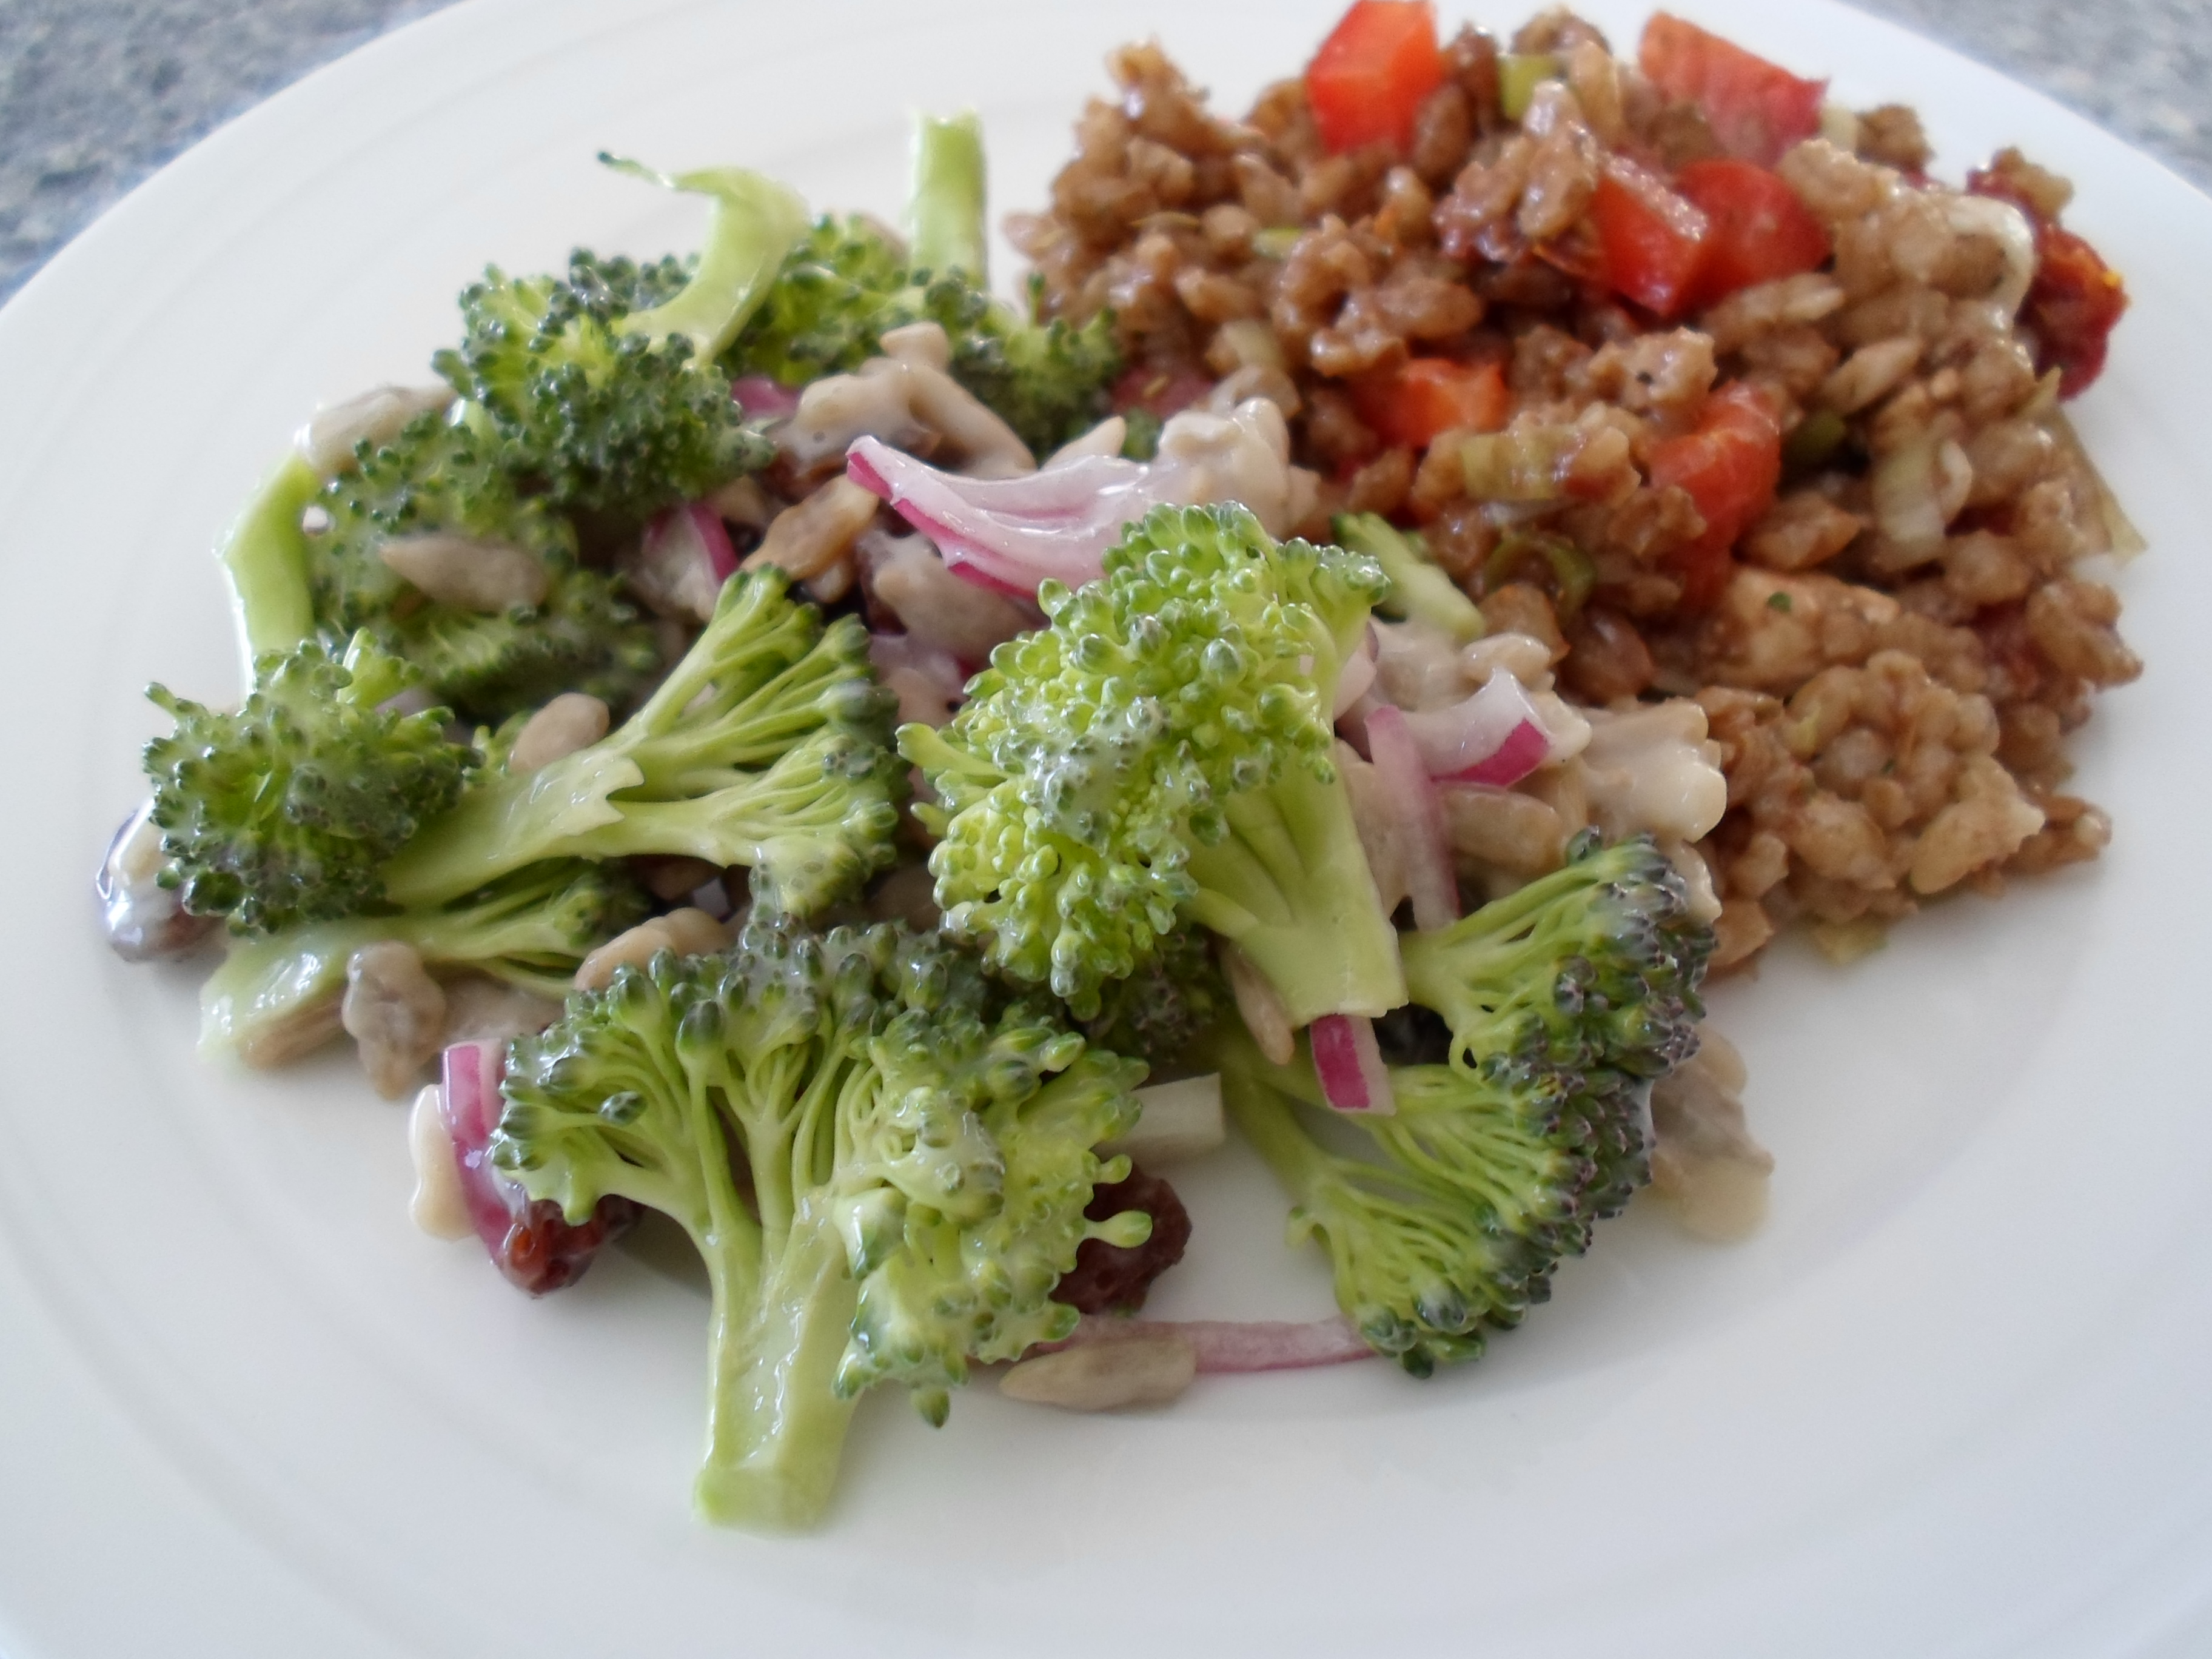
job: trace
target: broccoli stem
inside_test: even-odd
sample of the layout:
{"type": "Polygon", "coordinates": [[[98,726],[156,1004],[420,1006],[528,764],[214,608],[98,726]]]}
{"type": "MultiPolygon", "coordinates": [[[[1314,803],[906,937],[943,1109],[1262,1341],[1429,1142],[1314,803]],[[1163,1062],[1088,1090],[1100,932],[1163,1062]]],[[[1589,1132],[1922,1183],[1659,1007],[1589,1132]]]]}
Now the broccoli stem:
{"type": "Polygon", "coordinates": [[[1443,569],[1429,561],[1411,540],[1376,514],[1338,514],[1332,527],[1340,545],[1377,560],[1392,585],[1380,608],[1400,619],[1421,621],[1445,633],[1456,644],[1466,644],[1483,637],[1488,628],[1481,611],[1443,569]]]}
{"type": "Polygon", "coordinates": [[[803,1212],[775,1256],[775,1267],[756,1292],[750,1282],[734,1284],[712,1249],[705,1249],[714,1294],[714,1355],[707,1455],[695,1484],[695,1500],[702,1514],[713,1522],[763,1530],[795,1531],[812,1525],[824,1510],[835,1483],[854,1401],[837,1398],[834,1380],[848,1342],[858,1297],[843,1244],[832,1224],[810,1212],[803,1212]],[[741,1324],[732,1313],[738,1304],[747,1308],[741,1324]]]}
{"type": "Polygon", "coordinates": [[[1262,1061],[1241,1051],[1244,1039],[1240,1032],[1231,1039],[1242,1063],[1224,1064],[1220,1072],[1222,1103],[1239,1132],[1261,1157],[1288,1193],[1294,1206],[1308,1204],[1328,1174],[1331,1158],[1297,1125],[1291,1099],[1253,1072],[1262,1061]]]}
{"type": "Polygon", "coordinates": [[[1223,805],[1231,833],[1218,845],[1194,848],[1188,868],[1201,889],[1191,913],[1203,925],[1236,943],[1273,986],[1297,1026],[1333,1012],[1377,1017],[1408,1000],[1395,930],[1382,907],[1352,816],[1348,790],[1340,773],[1323,781],[1304,765],[1292,763],[1274,784],[1231,795],[1223,805]]]}
{"type": "Polygon", "coordinates": [[[270,652],[290,652],[314,633],[315,624],[307,571],[308,550],[301,517],[322,490],[322,480],[304,458],[290,453],[266,477],[225,532],[216,550],[230,586],[234,621],[241,641],[247,689],[252,690],[255,659],[270,652]]]}
{"type": "Polygon", "coordinates": [[[678,191],[707,196],[712,203],[710,220],[697,267],[685,287],[658,307],[629,315],[617,324],[618,331],[658,339],[676,334],[690,337],[697,358],[712,358],[727,346],[762,302],[789,252],[808,228],[809,218],[803,201],[786,186],[754,172],[735,168],[705,169],[669,177],[637,163],[603,155],[600,160],[611,167],[678,191]]]}
{"type": "Polygon", "coordinates": [[[973,110],[949,118],[920,117],[915,129],[908,209],[913,267],[940,276],[956,271],[965,273],[979,289],[988,286],[987,167],[980,119],[973,110]]]}
{"type": "Polygon", "coordinates": [[[201,989],[201,1053],[250,1052],[260,1036],[336,1000],[345,990],[348,963],[356,951],[372,943],[392,939],[411,945],[431,968],[472,969],[556,1002],[567,995],[581,958],[617,926],[617,917],[592,927],[563,906],[564,888],[551,882],[525,884],[489,902],[457,912],[405,913],[308,924],[237,942],[201,989]]]}

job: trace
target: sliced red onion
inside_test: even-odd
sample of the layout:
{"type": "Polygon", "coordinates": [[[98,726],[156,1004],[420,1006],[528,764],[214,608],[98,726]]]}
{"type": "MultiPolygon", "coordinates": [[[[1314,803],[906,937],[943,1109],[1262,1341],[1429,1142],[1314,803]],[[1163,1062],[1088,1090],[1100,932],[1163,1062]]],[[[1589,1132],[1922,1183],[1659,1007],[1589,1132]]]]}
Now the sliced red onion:
{"type": "Polygon", "coordinates": [[[446,1048],[443,1054],[441,1113],[453,1147],[470,1218],[488,1251],[497,1261],[515,1218],[528,1200],[518,1184],[496,1172],[489,1163],[489,1142],[500,1113],[501,1046],[465,1042],[446,1048]]]}
{"type": "Polygon", "coordinates": [[[1118,540],[1124,526],[1168,497],[1153,489],[1150,468],[1118,457],[1085,455],[1035,474],[985,481],[947,475],[871,437],[861,437],[848,451],[848,475],[884,501],[933,541],[954,571],[999,591],[1030,598],[1046,578],[1075,588],[1101,575],[1104,552],[1118,540]]]}
{"type": "Polygon", "coordinates": [[[775,420],[788,419],[799,407],[800,393],[764,375],[741,376],[732,383],[732,395],[749,416],[775,420]]]}
{"type": "Polygon", "coordinates": [[[1134,1320],[1114,1315],[1085,1316],[1073,1336],[1061,1343],[1039,1345],[1031,1353],[1092,1343],[1173,1335],[1188,1342],[1195,1352],[1198,1372],[1207,1374],[1242,1374],[1331,1365],[1373,1357],[1374,1352],[1344,1316],[1305,1322],[1178,1321],[1134,1320]]]}
{"type": "Polygon", "coordinates": [[[1449,781],[1508,788],[1539,769],[1550,752],[1550,739],[1540,726],[1524,722],[1516,726],[1503,744],[1489,757],[1460,773],[1451,775],[1449,781]]]}
{"type": "Polygon", "coordinates": [[[1381,797],[1389,803],[1400,837],[1401,861],[1416,927],[1425,931],[1445,927],[1460,918],[1458,888],[1438,791],[1422,763],[1402,710],[1387,703],[1370,712],[1365,726],[1381,797]]]}
{"type": "Polygon", "coordinates": [[[690,562],[701,563],[709,573],[716,590],[738,568],[738,559],[726,526],[718,513],[704,502],[693,501],[672,508],[653,519],[644,534],[644,562],[662,570],[676,570],[690,562]]]}
{"type": "Polygon", "coordinates": [[[503,1068],[505,1044],[466,1043],[445,1050],[440,1115],[452,1142],[467,1215],[495,1266],[514,1284],[535,1296],[563,1287],[580,1278],[601,1245],[633,1227],[641,1212],[632,1200],[611,1195],[600,1200],[588,1221],[571,1225],[552,1200],[532,1200],[520,1185],[500,1173],[489,1163],[489,1141],[503,1108],[499,1086],[503,1068]]]}
{"type": "Polygon", "coordinates": [[[1512,675],[1495,672],[1479,691],[1458,702],[1442,708],[1407,712],[1403,718],[1425,768],[1431,777],[1505,787],[1528,775],[1547,757],[1551,747],[1541,719],[1524,687],[1512,675]]]}
{"type": "Polygon", "coordinates": [[[1328,1105],[1340,1112],[1394,1115],[1395,1098],[1387,1068],[1382,1063],[1371,1019],[1363,1016],[1330,1013],[1313,1021],[1309,1030],[1315,1070],[1328,1105]]]}

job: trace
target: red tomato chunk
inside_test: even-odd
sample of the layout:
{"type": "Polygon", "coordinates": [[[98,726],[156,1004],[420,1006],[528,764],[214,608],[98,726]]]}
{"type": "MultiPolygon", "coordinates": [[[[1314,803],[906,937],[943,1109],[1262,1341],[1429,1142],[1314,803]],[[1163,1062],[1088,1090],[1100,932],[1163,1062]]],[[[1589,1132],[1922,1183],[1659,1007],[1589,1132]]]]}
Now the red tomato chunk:
{"type": "Polygon", "coordinates": [[[1589,210],[1603,254],[1604,278],[1608,286],[1665,319],[1675,316],[1690,302],[1705,263],[1709,224],[1705,212],[1647,169],[1618,155],[1610,159],[1598,182],[1589,210]]]}
{"type": "Polygon", "coordinates": [[[1416,358],[1389,372],[1362,378],[1352,386],[1355,405],[1363,421],[1391,445],[1422,450],[1445,431],[1492,432],[1505,424],[1511,402],[1501,364],[1492,362],[1468,365],[1441,358],[1416,358]]]}
{"type": "Polygon", "coordinates": [[[1651,452],[1650,482],[1655,489],[1678,485],[1690,495],[1705,524],[1704,533],[1674,556],[1673,569],[1685,583],[1683,605],[1692,611],[1708,608],[1726,587],[1731,566],[1730,550],[1739,536],[1773,503],[1779,480],[1781,434],[1776,416],[1759,393],[1739,383],[1717,391],[1709,401],[1696,432],[1656,443],[1651,452]]]}
{"type": "Polygon", "coordinates": [[[1716,139],[1730,155],[1771,166],[1790,145],[1817,132],[1826,82],[1806,80],[1687,21],[1662,12],[1655,14],[1647,24],[1639,46],[1638,64],[1645,76],[1668,99],[1692,102],[1700,108],[1716,139]]]}
{"type": "Polygon", "coordinates": [[[1308,104],[1326,146],[1339,153],[1376,143],[1389,143],[1402,151],[1410,148],[1415,119],[1424,101],[1443,82],[1448,70],[1437,39],[1435,11],[1429,0],[1357,0],[1319,49],[1304,75],[1308,104]]]}
{"type": "Polygon", "coordinates": [[[1765,168],[1740,160],[1716,159],[1689,163],[1675,176],[1675,190],[1702,210],[1711,223],[1706,249],[1692,304],[1700,309],[1747,287],[1816,270],[1828,258],[1832,248],[1826,231],[1784,179],[1765,168]]]}

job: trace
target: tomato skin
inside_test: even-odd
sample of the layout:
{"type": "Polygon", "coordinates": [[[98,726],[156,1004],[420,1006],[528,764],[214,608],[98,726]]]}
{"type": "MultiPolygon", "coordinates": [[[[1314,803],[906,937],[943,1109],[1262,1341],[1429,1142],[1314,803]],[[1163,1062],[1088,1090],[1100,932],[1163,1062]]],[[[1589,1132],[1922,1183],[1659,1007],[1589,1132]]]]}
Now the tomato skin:
{"type": "Polygon", "coordinates": [[[1608,159],[1588,210],[1602,252],[1603,276],[1607,285],[1664,319],[1677,316],[1692,301],[1706,261],[1710,225],[1701,209],[1635,162],[1617,156],[1608,159]]]}
{"type": "Polygon", "coordinates": [[[1691,304],[1700,309],[1745,288],[1818,269],[1829,257],[1832,248],[1827,231],[1785,180],[1767,169],[1735,159],[1713,159],[1688,163],[1675,175],[1674,188],[1705,213],[1711,228],[1691,304]]]}
{"type": "Polygon", "coordinates": [[[2086,240],[2040,215],[1997,167],[1968,173],[1967,191],[2011,203],[2027,215],[2036,233],[2037,264],[2034,278],[2020,312],[2021,322],[2036,336],[2038,373],[2060,369],[2060,396],[2070,398],[2086,389],[2100,375],[2107,354],[2110,334],[2130,303],[2121,278],[2086,240]]]}
{"type": "Polygon", "coordinates": [[[1817,133],[1826,82],[1804,80],[1723,39],[1671,15],[1658,11],[1648,21],[1639,44],[1638,65],[1644,76],[1668,98],[1691,101],[1699,106],[1716,139],[1731,155],[1769,167],[1792,144],[1817,133]]]}
{"type": "Polygon", "coordinates": [[[1324,144],[1334,154],[1376,143],[1390,143],[1401,151],[1410,149],[1415,118],[1422,104],[1445,80],[1448,69],[1438,40],[1434,8],[1430,0],[1356,0],[1318,50],[1305,73],[1306,98],[1324,144]]]}
{"type": "Polygon", "coordinates": [[[1781,433],[1774,413],[1757,391],[1738,383],[1712,394],[1694,433],[1658,441],[1651,450],[1649,483],[1654,489],[1679,485],[1689,494],[1706,524],[1699,538],[1668,557],[1668,567],[1684,580],[1683,608],[1694,611],[1708,609],[1725,589],[1733,563],[1729,551],[1741,534],[1773,503],[1781,473],[1781,433]]]}
{"type": "Polygon", "coordinates": [[[2038,338],[2038,369],[2059,368],[2061,396],[2071,398],[2087,388],[2100,375],[2107,354],[2110,334],[2130,303],[2121,278],[2083,238],[2055,224],[2039,227],[2037,271],[2021,314],[2038,338]]]}
{"type": "Polygon", "coordinates": [[[1350,386],[1354,404],[1363,421],[1389,445],[1424,450],[1446,430],[1468,430],[1486,433],[1501,429],[1510,415],[1511,400],[1501,363],[1492,361],[1467,366],[1445,358],[1415,358],[1393,370],[1363,377],[1350,386]]]}

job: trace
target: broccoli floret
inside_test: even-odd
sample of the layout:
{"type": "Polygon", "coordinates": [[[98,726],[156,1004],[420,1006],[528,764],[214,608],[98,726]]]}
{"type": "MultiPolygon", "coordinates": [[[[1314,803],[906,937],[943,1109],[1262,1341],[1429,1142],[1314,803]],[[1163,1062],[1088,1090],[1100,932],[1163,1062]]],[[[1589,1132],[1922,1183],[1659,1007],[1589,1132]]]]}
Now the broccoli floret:
{"type": "Polygon", "coordinates": [[[1380,1015],[1406,1000],[1395,931],[1381,904],[1334,758],[1332,712],[1337,679],[1384,580],[1371,560],[1297,540],[1278,545],[1243,507],[1157,508],[1105,556],[1103,578],[1074,592],[1048,581],[1038,594],[1051,626],[998,647],[961,711],[941,731],[915,724],[901,729],[902,752],[923,769],[940,802],[915,811],[940,840],[930,860],[948,928],[981,942],[995,966],[1019,981],[1048,983],[1083,1019],[1096,1017],[1102,984],[1133,972],[1188,916],[1234,942],[1275,987],[1296,1024],[1336,1012],[1380,1015]]]}
{"type": "Polygon", "coordinates": [[[917,130],[914,190],[908,212],[916,236],[912,257],[878,226],[862,218],[823,219],[792,253],[758,313],[738,338],[728,359],[734,373],[766,374],[790,386],[854,369],[879,352],[882,334],[925,319],[940,324],[951,344],[951,374],[1011,425],[1032,451],[1042,456],[1087,428],[1108,412],[1108,391],[1122,365],[1109,314],[1077,328],[1058,320],[1039,325],[990,295],[986,284],[983,151],[972,117],[921,122],[917,130]]]}
{"type": "Polygon", "coordinates": [[[470,422],[434,413],[416,417],[390,443],[359,454],[356,468],[329,482],[318,500],[328,522],[304,540],[313,617],[325,631],[343,636],[362,629],[421,669],[432,691],[467,719],[494,721],[568,690],[588,690],[617,707],[627,707],[660,663],[651,627],[618,594],[611,578],[578,565],[574,528],[544,498],[526,494],[503,464],[500,442],[470,422]],[[487,616],[428,599],[387,566],[380,550],[393,538],[445,532],[520,548],[543,563],[550,578],[545,599],[535,607],[487,616]]]}
{"type": "Polygon", "coordinates": [[[474,615],[447,605],[428,603],[396,612],[369,629],[391,649],[421,666],[434,690],[467,720],[496,721],[526,714],[564,691],[588,692],[617,710],[630,707],[662,663],[661,653],[650,625],[623,599],[611,579],[595,571],[573,568],[556,571],[544,601],[536,607],[492,616],[474,615]]]}
{"type": "Polygon", "coordinates": [[[1648,836],[1602,848],[1595,831],[1585,831],[1571,848],[1564,866],[1444,928],[1405,935],[1401,952],[1412,999],[1443,1016],[1453,1032],[1453,1065],[1516,1075],[1523,1068],[1583,1071],[1596,1067],[1647,1080],[1662,1075],[1696,1052],[1698,988],[1713,941],[1709,929],[1689,920],[1682,880],[1648,836]]]}
{"type": "Polygon", "coordinates": [[[645,919],[650,901],[623,866],[558,860],[520,870],[447,907],[301,925],[266,937],[238,942],[203,988],[200,1045],[205,1053],[228,1050],[247,1054],[293,1024],[332,1008],[345,989],[348,964],[356,951],[381,940],[396,940],[410,945],[434,972],[476,971],[556,1001],[567,994],[583,958],[603,943],[645,919]]]}
{"type": "Polygon", "coordinates": [[[677,191],[709,196],[715,213],[701,256],[671,292],[676,271],[667,262],[641,268],[577,253],[566,277],[510,278],[494,267],[461,295],[465,340],[433,357],[435,370],[484,416],[499,445],[498,464],[553,509],[587,517],[601,534],[633,530],[659,508],[699,495],[773,458],[769,441],[747,426],[714,360],[759,302],[805,224],[804,209],[785,187],[741,169],[709,170],[671,178],[603,155],[609,165],[677,191]]]}
{"type": "Polygon", "coordinates": [[[498,464],[547,508],[592,514],[621,526],[635,526],[663,507],[698,495],[772,458],[772,445],[746,427],[724,376],[682,336],[623,332],[606,289],[548,277],[511,278],[494,268],[460,296],[465,331],[462,344],[434,356],[435,371],[487,416],[498,464]]]}
{"type": "Polygon", "coordinates": [[[1150,1222],[1139,1213],[1085,1220],[1093,1187],[1127,1174],[1127,1158],[1100,1159],[1092,1149],[1134,1122],[1134,1063],[1094,1053],[1030,1004],[993,1014],[978,977],[934,942],[884,927],[817,937],[755,921],[727,955],[680,959],[664,952],[644,970],[623,969],[605,992],[579,994],[552,1030],[515,1045],[503,1088],[508,1103],[491,1146],[494,1164],[578,1221],[611,1194],[663,1211],[685,1227],[707,1265],[712,1291],[710,1422],[696,1501],[710,1520],[772,1530],[810,1525],[828,1502],[854,1398],[878,1380],[906,1383],[926,1419],[940,1423],[970,1364],[1006,1358],[1072,1331],[1077,1315],[1049,1297],[1086,1237],[1141,1243],[1150,1222]]]}
{"type": "Polygon", "coordinates": [[[1488,628],[1481,611],[1441,568],[1431,562],[1418,538],[1399,532],[1378,514],[1339,514],[1333,521],[1334,532],[1340,544],[1376,559],[1389,580],[1389,591],[1377,607],[1393,618],[1423,622],[1462,646],[1482,637],[1488,628]]]}
{"type": "Polygon", "coordinates": [[[1174,931],[1161,942],[1159,951],[1127,976],[1102,988],[1099,1013],[1080,1027],[1092,1046],[1145,1060],[1153,1074],[1172,1067],[1224,1019],[1233,1016],[1234,1003],[1203,930],[1190,928],[1174,931]]]}
{"type": "Polygon", "coordinates": [[[845,893],[891,860],[902,772],[888,746],[892,699],[872,676],[864,624],[850,616],[823,628],[818,611],[790,598],[787,576],[771,567],[732,576],[705,632],[643,707],[603,740],[525,775],[487,776],[385,866],[385,890],[394,902],[414,908],[444,902],[520,866],[544,858],[682,854],[753,868],[753,901],[770,910],[804,914],[845,893]]]}
{"type": "Polygon", "coordinates": [[[447,741],[445,710],[401,715],[380,706],[420,679],[410,665],[359,635],[340,659],[313,641],[258,659],[255,686],[237,713],[216,712],[155,684],[147,696],[175,720],[174,732],[147,744],[142,761],[154,786],[152,814],[169,862],[160,878],[191,915],[228,916],[234,931],[261,933],[298,923],[354,915],[383,898],[381,865],[426,823],[456,802],[476,757],[470,748],[447,741]]]}
{"type": "Polygon", "coordinates": [[[1082,434],[1109,413],[1108,390],[1121,371],[1121,359],[1110,313],[1101,313],[1079,326],[1057,319],[1041,324],[1023,319],[1006,306],[992,310],[982,325],[954,340],[952,375],[1008,423],[1040,459],[1082,434]]]}
{"type": "MultiPolygon", "coordinates": [[[[852,371],[877,353],[882,332],[927,317],[944,321],[932,308],[926,289],[909,288],[904,252],[892,238],[866,219],[823,217],[817,222],[790,254],[757,313],[732,345],[726,359],[735,373],[763,374],[787,386],[800,386],[826,375],[852,371]]],[[[957,301],[965,290],[956,278],[940,283],[945,299],[957,301]]]]}
{"type": "Polygon", "coordinates": [[[602,256],[580,247],[570,253],[567,280],[596,313],[616,317],[650,311],[670,301],[690,283],[700,264],[696,256],[686,258],[666,255],[658,260],[638,262],[623,256],[602,256]]]}
{"type": "Polygon", "coordinates": [[[1566,867],[1446,928],[1406,940],[1407,974],[1415,1000],[1442,1015],[1453,1031],[1449,1063],[1392,1067],[1394,1115],[1334,1115],[1371,1141],[1371,1158],[1328,1151],[1299,1121],[1297,1104],[1322,1108],[1324,1097],[1307,1059],[1277,1068],[1237,1029],[1220,1041],[1224,1103],[1291,1194],[1291,1237],[1317,1237],[1332,1255],[1338,1301],[1370,1345],[1416,1374],[1480,1354],[1487,1331],[1515,1326],[1530,1305],[1547,1299],[1557,1261],[1588,1249],[1595,1221],[1618,1212],[1646,1177],[1648,1085],[1695,1051],[1699,984],[1712,936],[1688,917],[1681,881],[1647,842],[1600,850],[1589,841],[1566,867]]]}

